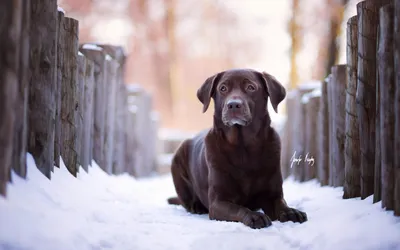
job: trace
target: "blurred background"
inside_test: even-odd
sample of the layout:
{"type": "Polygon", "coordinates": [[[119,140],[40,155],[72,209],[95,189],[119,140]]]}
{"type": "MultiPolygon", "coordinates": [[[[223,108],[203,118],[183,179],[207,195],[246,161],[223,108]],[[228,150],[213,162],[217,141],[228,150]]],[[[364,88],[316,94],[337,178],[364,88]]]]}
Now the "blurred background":
{"type": "MultiPolygon", "coordinates": [[[[196,91],[208,76],[228,68],[247,67],[265,71],[275,76],[288,89],[313,79],[319,80],[324,78],[332,65],[345,62],[345,27],[347,19],[356,13],[355,4],[360,1],[347,0],[158,0],[59,0],[59,6],[63,8],[69,16],[80,21],[80,43],[93,42],[114,44],[123,46],[128,56],[124,81],[129,84],[140,84],[151,94],[153,107],[159,115],[159,127],[189,132],[193,132],[211,126],[212,108],[205,114],[201,113],[201,105],[196,96],[196,91]]],[[[279,107],[279,114],[285,114],[285,103],[279,107]]],[[[270,112],[274,121],[275,112],[270,112]]]]}

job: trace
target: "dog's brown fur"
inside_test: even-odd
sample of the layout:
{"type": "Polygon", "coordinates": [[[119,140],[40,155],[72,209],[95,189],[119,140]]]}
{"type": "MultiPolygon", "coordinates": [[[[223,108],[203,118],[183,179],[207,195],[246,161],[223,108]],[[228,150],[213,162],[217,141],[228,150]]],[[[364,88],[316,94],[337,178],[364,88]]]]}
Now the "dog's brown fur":
{"type": "Polygon", "coordinates": [[[282,180],[280,165],[281,142],[277,132],[270,126],[271,122],[267,109],[268,96],[276,113],[279,103],[285,98],[286,92],[283,86],[271,75],[248,69],[235,69],[222,72],[208,78],[197,92],[197,97],[203,104],[203,113],[207,110],[212,97],[214,101],[214,123],[212,128],[200,133],[192,139],[184,141],[178,149],[173,159],[171,169],[175,187],[178,197],[168,199],[169,204],[181,204],[187,211],[198,214],[209,213],[209,218],[217,220],[241,222],[252,228],[260,228],[270,226],[272,220],[302,222],[307,220],[306,214],[298,210],[288,207],[283,197],[282,180]],[[241,105],[235,109],[228,105],[230,100],[240,100],[241,105]],[[258,212],[261,208],[264,213],[258,212]]]}

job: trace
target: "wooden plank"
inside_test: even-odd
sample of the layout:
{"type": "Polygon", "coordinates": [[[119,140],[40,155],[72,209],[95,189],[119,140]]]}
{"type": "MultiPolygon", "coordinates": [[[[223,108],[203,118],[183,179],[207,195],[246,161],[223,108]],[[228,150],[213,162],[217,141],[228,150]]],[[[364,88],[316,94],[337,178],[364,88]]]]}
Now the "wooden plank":
{"type": "Polygon", "coordinates": [[[318,147],[319,145],[319,153],[317,161],[318,171],[318,179],[322,186],[329,185],[329,168],[330,164],[329,151],[329,140],[330,136],[329,129],[329,124],[328,101],[328,94],[327,90],[330,76],[328,76],[321,84],[321,94],[319,111],[318,133],[320,133],[318,147]]]}
{"type": "Polygon", "coordinates": [[[394,6],[390,4],[379,9],[379,26],[378,49],[377,55],[378,77],[380,91],[380,102],[378,106],[380,109],[380,117],[377,117],[380,122],[380,129],[378,137],[380,137],[381,165],[381,181],[380,179],[381,189],[382,207],[388,210],[394,210],[394,183],[395,179],[394,164],[394,128],[395,117],[394,108],[395,87],[394,82],[394,52],[393,48],[394,12],[394,6]]]}
{"type": "Polygon", "coordinates": [[[93,130],[93,160],[102,168],[104,168],[104,162],[103,151],[104,145],[105,113],[105,86],[107,73],[105,63],[106,65],[105,56],[102,48],[91,44],[85,44],[81,46],[80,50],[86,57],[94,62],[94,100],[93,105],[94,111],[93,130]]]}
{"type": "MultiPolygon", "coordinates": [[[[85,89],[86,73],[86,69],[87,59],[82,53],[78,51],[77,60],[77,88],[78,110],[74,110],[78,113],[75,116],[76,120],[75,121],[75,125],[77,132],[77,147],[76,145],[77,153],[77,164],[82,167],[83,164],[83,156],[84,150],[83,146],[84,140],[83,141],[84,135],[83,137],[84,127],[84,101],[85,89]]],[[[86,172],[88,167],[86,166],[86,172]]]]}
{"type": "Polygon", "coordinates": [[[64,16],[64,11],[58,11],[57,22],[57,65],[56,76],[55,99],[55,126],[54,149],[54,161],[56,167],[60,167],[61,147],[61,120],[60,116],[61,110],[61,88],[63,80],[62,72],[63,68],[64,60],[64,49],[65,29],[63,28],[64,16]]]}
{"type": "Polygon", "coordinates": [[[304,180],[308,181],[317,177],[317,170],[318,168],[316,160],[317,155],[319,150],[317,146],[319,134],[314,130],[317,126],[318,122],[318,114],[320,102],[321,89],[319,88],[308,94],[307,94],[302,98],[306,99],[306,110],[305,119],[306,123],[305,134],[305,146],[304,165],[305,169],[304,176],[304,180]]]}
{"type": "Polygon", "coordinates": [[[400,1],[394,1],[394,11],[395,15],[394,20],[394,67],[395,71],[394,74],[396,91],[395,92],[395,139],[394,148],[395,152],[394,159],[395,172],[394,209],[394,213],[396,216],[400,216],[400,69],[400,8],[400,1]]]}
{"type": "Polygon", "coordinates": [[[46,177],[50,179],[51,172],[54,166],[54,140],[55,126],[54,122],[55,116],[55,97],[57,49],[57,0],[43,0],[41,1],[31,1],[30,38],[30,83],[28,107],[29,107],[28,118],[29,127],[28,138],[28,150],[34,157],[37,167],[46,177]]]}
{"type": "Polygon", "coordinates": [[[390,2],[390,0],[368,0],[357,3],[358,29],[358,56],[357,91],[356,95],[357,111],[360,126],[361,176],[361,198],[364,199],[374,193],[374,179],[375,159],[376,113],[376,62],[377,40],[378,14],[378,9],[382,6],[390,2]]]}
{"type": "Polygon", "coordinates": [[[345,137],[345,177],[343,199],[359,197],[361,189],[360,184],[360,153],[359,130],[359,122],[357,114],[356,105],[357,79],[357,67],[358,55],[357,38],[358,28],[357,24],[358,20],[357,16],[353,16],[347,21],[347,71],[348,79],[346,89],[346,106],[345,129],[346,136],[345,137]]]}
{"type": "Polygon", "coordinates": [[[78,137],[77,120],[79,105],[79,96],[77,60],[79,44],[78,37],[78,32],[79,24],[77,20],[68,17],[64,17],[62,24],[65,34],[62,52],[63,56],[61,94],[61,108],[60,112],[61,124],[61,131],[60,135],[61,147],[61,156],[68,170],[73,176],[77,176],[79,170],[78,159],[78,143],[80,143],[80,139],[78,137]]]}
{"type": "Polygon", "coordinates": [[[93,147],[93,117],[94,85],[94,62],[86,58],[84,81],[84,89],[83,112],[83,130],[81,154],[80,161],[83,169],[88,173],[89,168],[88,168],[91,163],[93,147]]]}
{"type": "Polygon", "coordinates": [[[30,0],[25,0],[22,4],[18,5],[21,10],[21,32],[19,37],[19,57],[18,82],[16,106],[15,105],[14,111],[15,115],[18,119],[15,120],[14,125],[13,154],[12,164],[11,166],[15,173],[25,179],[27,172],[26,160],[28,123],[28,102],[29,80],[29,39],[31,3],[30,0]]]}
{"type": "Polygon", "coordinates": [[[105,89],[106,93],[107,93],[105,101],[106,102],[105,115],[105,120],[104,143],[103,151],[104,161],[104,169],[108,174],[112,174],[112,169],[114,149],[114,138],[115,116],[116,95],[117,83],[117,73],[119,66],[118,62],[114,60],[108,55],[106,55],[106,67],[107,75],[105,89]]]}
{"type": "Polygon", "coordinates": [[[333,176],[332,183],[334,187],[343,186],[344,182],[344,167],[345,163],[344,158],[345,127],[345,107],[347,78],[347,66],[343,64],[339,65],[332,66],[332,77],[331,82],[333,91],[332,92],[332,119],[331,123],[333,135],[331,144],[333,157],[333,162],[331,166],[333,176]]]}
{"type": "Polygon", "coordinates": [[[0,61],[0,118],[0,195],[6,196],[7,183],[9,180],[9,173],[12,162],[13,150],[14,123],[17,118],[14,113],[15,103],[17,99],[17,94],[19,67],[20,52],[21,21],[22,10],[20,1],[10,0],[0,1],[0,9],[2,9],[2,25],[0,25],[0,34],[2,39],[0,39],[0,52],[3,57],[0,61]]]}

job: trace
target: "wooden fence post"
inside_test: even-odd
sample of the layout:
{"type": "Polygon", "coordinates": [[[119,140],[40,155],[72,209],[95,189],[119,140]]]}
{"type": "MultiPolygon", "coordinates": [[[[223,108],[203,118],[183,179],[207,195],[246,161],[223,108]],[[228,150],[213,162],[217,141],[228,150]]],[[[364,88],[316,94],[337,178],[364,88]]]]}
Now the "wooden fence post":
{"type": "Polygon", "coordinates": [[[360,180],[361,176],[360,171],[360,153],[359,130],[359,124],[356,107],[357,77],[357,68],[358,54],[357,40],[358,36],[357,16],[353,16],[347,21],[347,71],[348,79],[346,89],[346,105],[345,130],[346,134],[345,139],[345,177],[343,199],[358,197],[360,196],[360,180]]]}
{"type": "Polygon", "coordinates": [[[120,65],[107,54],[106,57],[106,65],[107,75],[105,89],[106,93],[107,93],[105,101],[106,102],[105,115],[105,120],[104,143],[103,151],[104,163],[104,169],[108,174],[112,174],[112,168],[114,148],[114,143],[115,111],[115,105],[116,101],[115,96],[116,96],[117,80],[117,72],[120,65]]]}
{"type": "Polygon", "coordinates": [[[395,15],[394,20],[394,65],[395,72],[394,73],[396,91],[395,92],[395,143],[394,147],[395,153],[394,157],[395,175],[394,202],[394,213],[396,216],[400,216],[400,152],[400,91],[400,37],[400,1],[394,1],[394,11],[395,15]]]}
{"type": "Polygon", "coordinates": [[[50,179],[51,172],[54,166],[54,137],[55,127],[54,123],[55,115],[55,95],[57,56],[57,0],[43,0],[41,1],[31,1],[30,30],[30,72],[29,109],[28,118],[29,116],[28,150],[34,157],[37,167],[46,177],[50,179]]]}
{"type": "Polygon", "coordinates": [[[117,72],[116,101],[115,105],[115,109],[114,142],[114,149],[112,166],[112,170],[113,174],[120,174],[124,172],[123,168],[125,164],[125,143],[124,128],[123,124],[126,122],[127,110],[127,95],[126,90],[124,85],[125,69],[125,63],[126,57],[123,48],[120,46],[115,46],[98,44],[98,46],[102,47],[106,53],[110,55],[113,59],[117,61],[120,65],[117,72]]]}
{"type": "Polygon", "coordinates": [[[296,93],[295,90],[292,90],[287,92],[286,101],[286,107],[287,112],[284,131],[282,141],[282,148],[281,161],[282,175],[285,180],[290,174],[290,168],[291,164],[290,159],[293,153],[292,143],[293,141],[292,127],[293,121],[294,102],[296,93]]]}
{"type": "Polygon", "coordinates": [[[314,130],[317,126],[318,122],[318,114],[320,102],[321,89],[319,88],[309,93],[304,95],[303,98],[306,103],[306,111],[305,120],[306,124],[305,133],[305,154],[303,159],[304,161],[304,166],[305,170],[304,175],[304,180],[307,181],[316,178],[318,166],[316,160],[317,155],[319,150],[317,144],[320,135],[314,130]]]}
{"type": "Polygon", "coordinates": [[[62,25],[64,29],[64,38],[62,52],[63,57],[62,72],[61,97],[61,110],[60,108],[61,128],[60,138],[61,146],[61,156],[69,172],[76,177],[79,169],[78,160],[78,143],[80,143],[80,137],[78,139],[77,120],[79,105],[78,70],[77,71],[78,63],[77,59],[79,46],[78,33],[79,24],[77,20],[67,17],[63,19],[62,25]]]}
{"type": "Polygon", "coordinates": [[[29,38],[30,24],[31,4],[30,0],[26,0],[18,6],[21,8],[21,27],[19,41],[19,55],[18,84],[16,105],[14,111],[16,118],[14,122],[13,156],[13,157],[10,169],[13,168],[14,172],[21,177],[25,178],[27,173],[26,159],[28,124],[28,107],[29,73],[29,38]]]}
{"type": "Polygon", "coordinates": [[[331,167],[333,176],[333,187],[343,186],[344,182],[344,167],[345,163],[344,158],[345,127],[345,112],[346,86],[347,78],[346,65],[336,65],[332,67],[332,77],[331,81],[332,95],[332,103],[331,101],[332,109],[331,117],[332,135],[332,139],[331,144],[333,156],[333,161],[330,167],[331,167]]]}
{"type": "Polygon", "coordinates": [[[77,132],[77,147],[76,145],[77,153],[77,165],[83,167],[83,156],[82,158],[83,150],[83,146],[84,138],[83,140],[84,126],[84,98],[85,92],[86,70],[87,60],[85,56],[81,52],[77,51],[77,92],[78,106],[78,110],[76,110],[77,114],[75,115],[76,121],[75,119],[76,124],[75,125],[77,132]]]}
{"type": "Polygon", "coordinates": [[[394,124],[395,120],[394,107],[395,88],[394,81],[394,52],[393,48],[394,14],[394,8],[391,3],[380,8],[379,13],[379,18],[380,22],[379,26],[378,51],[377,56],[378,74],[378,78],[380,90],[380,102],[378,106],[380,109],[380,132],[378,136],[380,137],[381,163],[381,180],[379,180],[381,184],[382,198],[382,207],[390,210],[394,209],[394,154],[395,154],[394,147],[394,124]]]}
{"type": "Polygon", "coordinates": [[[21,105],[20,101],[17,96],[20,65],[21,35],[22,5],[21,1],[6,0],[0,2],[1,17],[2,23],[0,26],[0,50],[3,57],[0,61],[0,146],[0,195],[6,196],[6,190],[9,179],[10,168],[12,164],[13,150],[13,140],[15,127],[14,126],[16,118],[20,118],[15,116],[14,112],[16,101],[19,101],[18,105],[21,105]]]}
{"type": "Polygon", "coordinates": [[[106,75],[107,76],[105,61],[105,55],[102,48],[95,45],[89,44],[85,44],[81,46],[80,50],[86,57],[94,62],[94,77],[95,81],[94,86],[93,119],[93,159],[103,170],[105,166],[103,154],[104,142],[105,116],[105,94],[106,75]]]}
{"type": "Polygon", "coordinates": [[[83,113],[83,129],[81,154],[80,161],[83,169],[88,173],[88,168],[91,164],[93,147],[93,112],[94,106],[93,108],[94,94],[94,62],[90,60],[85,57],[84,87],[83,113]]]}
{"type": "Polygon", "coordinates": [[[57,65],[56,76],[55,99],[55,126],[54,149],[54,161],[56,167],[60,167],[61,147],[61,120],[60,116],[61,110],[61,90],[63,79],[62,73],[64,61],[64,57],[63,53],[64,49],[65,29],[63,28],[64,16],[64,12],[59,10],[57,17],[57,65]]]}
{"type": "Polygon", "coordinates": [[[375,158],[376,114],[376,58],[378,15],[378,9],[385,4],[389,3],[391,0],[367,0],[357,4],[358,28],[358,55],[357,91],[356,95],[357,109],[357,113],[359,120],[360,127],[361,175],[361,198],[364,199],[374,193],[374,180],[375,158]]]}
{"type": "Polygon", "coordinates": [[[330,167],[329,148],[330,145],[329,140],[330,136],[329,129],[330,124],[329,124],[328,101],[328,92],[327,92],[329,81],[330,75],[321,83],[321,94],[319,111],[318,118],[319,119],[318,126],[318,133],[320,134],[319,139],[318,147],[320,152],[318,156],[317,162],[318,170],[318,178],[322,186],[329,185],[329,171],[330,167]]]}

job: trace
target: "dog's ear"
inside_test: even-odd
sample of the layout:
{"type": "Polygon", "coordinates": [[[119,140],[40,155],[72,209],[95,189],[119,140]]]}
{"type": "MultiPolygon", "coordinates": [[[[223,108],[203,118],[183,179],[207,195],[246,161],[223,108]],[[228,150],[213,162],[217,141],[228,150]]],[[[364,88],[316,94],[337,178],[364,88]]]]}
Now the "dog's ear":
{"type": "Polygon", "coordinates": [[[207,110],[209,106],[212,97],[215,91],[215,88],[218,83],[219,79],[221,78],[222,72],[214,75],[206,79],[202,86],[198,89],[197,93],[197,97],[199,100],[203,105],[203,112],[204,114],[207,110]]]}
{"type": "Polygon", "coordinates": [[[286,95],[286,91],[284,87],[282,85],[276,78],[269,74],[265,72],[262,72],[261,75],[263,80],[266,93],[266,98],[270,97],[270,100],[273,108],[276,113],[277,113],[277,108],[279,103],[284,99],[286,95]]]}

